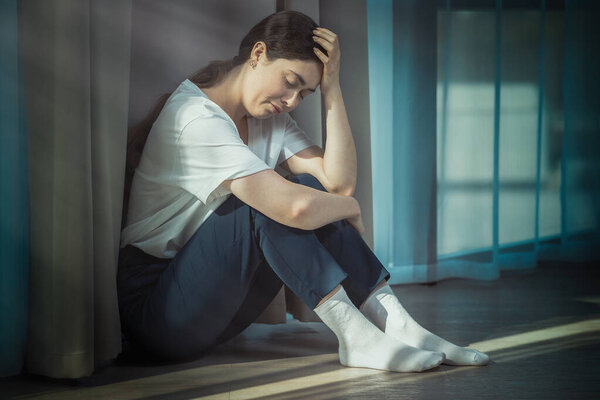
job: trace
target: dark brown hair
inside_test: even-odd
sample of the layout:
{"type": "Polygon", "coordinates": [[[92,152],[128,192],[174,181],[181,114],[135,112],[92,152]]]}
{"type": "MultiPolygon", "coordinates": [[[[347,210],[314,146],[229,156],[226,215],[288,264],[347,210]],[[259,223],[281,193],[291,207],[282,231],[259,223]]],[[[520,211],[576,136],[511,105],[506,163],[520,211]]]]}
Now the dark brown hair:
{"type": "MultiPolygon", "coordinates": [[[[327,51],[312,39],[312,30],[319,26],[309,17],[302,13],[294,11],[281,11],[267,16],[252,28],[241,41],[237,55],[228,60],[213,61],[203,68],[196,72],[188,79],[201,88],[210,87],[222,80],[232,68],[248,61],[250,57],[250,53],[256,42],[262,41],[266,44],[268,60],[272,61],[278,59],[301,60],[311,60],[321,63],[320,59],[314,54],[313,47],[316,47],[327,55],[327,51]]],[[[122,228],[124,228],[126,221],[130,190],[135,169],[139,163],[145,143],[154,122],[160,113],[164,105],[172,93],[166,93],[161,96],[150,113],[138,124],[130,128],[128,132],[126,168],[124,187],[122,222],[122,228]]]]}

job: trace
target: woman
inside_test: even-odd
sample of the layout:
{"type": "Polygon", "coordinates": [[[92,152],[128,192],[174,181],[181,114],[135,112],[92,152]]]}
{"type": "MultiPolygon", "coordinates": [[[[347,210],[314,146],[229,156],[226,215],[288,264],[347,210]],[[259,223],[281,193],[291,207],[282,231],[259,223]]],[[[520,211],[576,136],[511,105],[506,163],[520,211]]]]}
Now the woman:
{"type": "Polygon", "coordinates": [[[118,279],[119,304],[124,335],[135,345],[163,359],[178,360],[193,358],[238,334],[256,319],[285,283],[338,336],[339,358],[341,365],[403,372],[428,370],[443,362],[453,365],[485,365],[488,355],[451,344],[419,326],[401,305],[387,284],[389,274],[361,238],[364,231],[359,204],[353,197],[356,178],[356,155],[339,85],[340,52],[336,35],[301,13],[286,11],[272,14],[254,26],[241,42],[238,55],[229,61],[214,62],[183,82],[168,98],[152,126],[132,182],[126,226],[122,232],[118,279]],[[313,92],[319,84],[325,104],[328,134],[325,152],[312,144],[288,113],[313,92]],[[281,176],[287,172],[293,174],[289,180],[281,176]]]}

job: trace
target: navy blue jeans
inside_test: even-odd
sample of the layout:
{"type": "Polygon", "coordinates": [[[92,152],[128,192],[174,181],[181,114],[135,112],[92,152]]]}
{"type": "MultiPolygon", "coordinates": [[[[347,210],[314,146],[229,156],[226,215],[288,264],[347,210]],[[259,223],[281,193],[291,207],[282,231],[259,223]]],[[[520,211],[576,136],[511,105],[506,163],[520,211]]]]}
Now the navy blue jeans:
{"type": "MultiPolygon", "coordinates": [[[[232,195],[205,221],[173,259],[156,258],[131,245],[120,250],[117,283],[120,314],[123,334],[134,347],[150,353],[160,359],[177,361],[196,358],[214,346],[230,339],[250,325],[270,303],[284,284],[312,309],[341,282],[355,306],[359,306],[383,279],[389,279],[389,274],[351,224],[344,219],[313,230],[303,230],[277,223],[232,195]]],[[[317,179],[307,174],[289,178],[293,182],[326,191],[317,179]]]]}

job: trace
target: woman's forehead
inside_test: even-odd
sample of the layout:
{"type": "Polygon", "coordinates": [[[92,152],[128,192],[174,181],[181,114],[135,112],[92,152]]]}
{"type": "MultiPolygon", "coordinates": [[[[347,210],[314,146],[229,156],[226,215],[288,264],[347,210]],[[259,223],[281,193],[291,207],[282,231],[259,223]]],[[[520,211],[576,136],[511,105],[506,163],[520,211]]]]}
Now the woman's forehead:
{"type": "Polygon", "coordinates": [[[303,60],[293,60],[281,59],[280,68],[285,72],[293,75],[297,74],[304,80],[306,85],[313,87],[317,85],[320,81],[321,75],[322,63],[320,62],[303,60]]]}

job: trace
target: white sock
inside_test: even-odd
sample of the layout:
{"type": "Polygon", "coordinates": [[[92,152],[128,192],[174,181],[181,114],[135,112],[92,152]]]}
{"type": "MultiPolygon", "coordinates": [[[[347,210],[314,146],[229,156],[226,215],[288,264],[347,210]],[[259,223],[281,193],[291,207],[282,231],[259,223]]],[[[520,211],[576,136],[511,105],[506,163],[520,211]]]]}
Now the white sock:
{"type": "Polygon", "coordinates": [[[445,359],[443,354],[414,348],[385,334],[365,318],[363,314],[352,304],[344,289],[340,287],[338,291],[314,310],[321,319],[337,336],[339,343],[339,358],[342,365],[352,367],[361,367],[400,372],[414,372],[426,370],[437,366],[445,359]]]}
{"type": "Polygon", "coordinates": [[[490,356],[477,350],[460,347],[453,344],[428,331],[416,322],[399,302],[389,285],[385,285],[370,296],[360,308],[367,318],[388,335],[420,349],[445,353],[446,358],[444,363],[451,365],[487,365],[490,356]]]}

